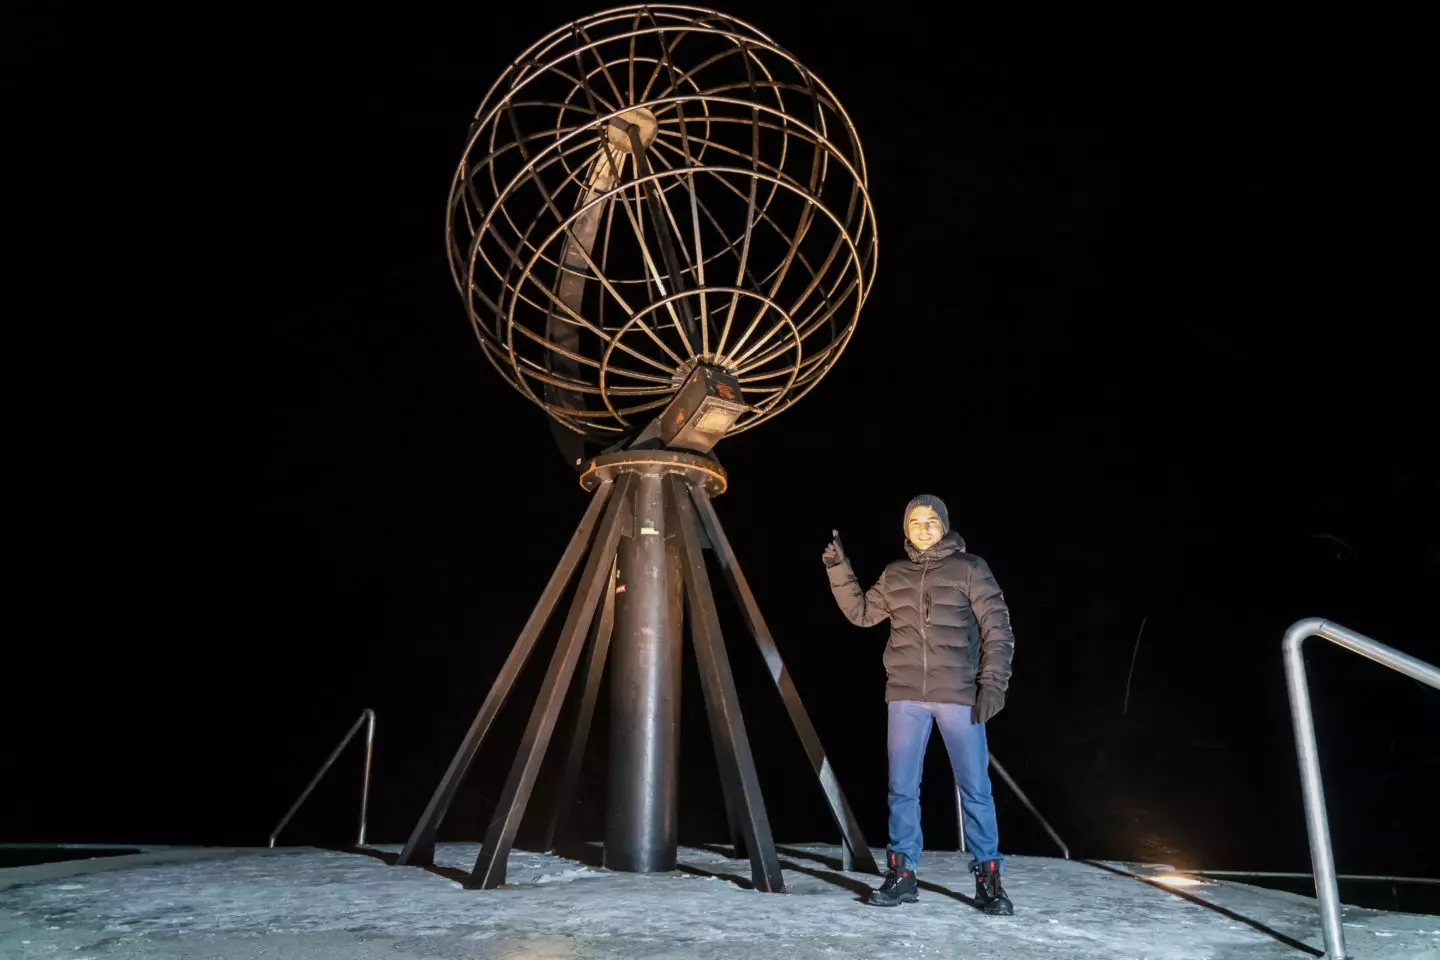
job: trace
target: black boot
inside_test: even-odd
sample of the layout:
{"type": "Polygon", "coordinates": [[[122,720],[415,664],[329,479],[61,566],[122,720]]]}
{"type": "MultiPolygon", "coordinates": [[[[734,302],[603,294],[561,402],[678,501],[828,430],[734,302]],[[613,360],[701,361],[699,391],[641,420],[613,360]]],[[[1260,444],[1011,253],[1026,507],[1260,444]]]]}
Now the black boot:
{"type": "Polygon", "coordinates": [[[891,850],[887,857],[887,868],[884,881],[880,887],[870,892],[868,902],[873,905],[882,906],[894,906],[904,903],[918,902],[917,879],[914,871],[905,867],[904,855],[891,850]]]}
{"type": "Polygon", "coordinates": [[[1013,906],[1003,888],[998,861],[990,860],[975,864],[974,870],[976,877],[976,898],[983,912],[989,915],[999,915],[1006,916],[1013,915],[1013,906]]]}

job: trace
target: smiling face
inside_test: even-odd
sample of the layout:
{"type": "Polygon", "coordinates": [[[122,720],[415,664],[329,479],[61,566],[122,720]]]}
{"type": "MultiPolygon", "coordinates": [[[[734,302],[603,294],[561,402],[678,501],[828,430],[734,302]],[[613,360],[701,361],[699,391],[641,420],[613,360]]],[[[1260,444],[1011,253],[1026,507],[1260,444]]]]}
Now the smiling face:
{"type": "Polygon", "coordinates": [[[914,508],[909,515],[906,522],[906,532],[908,540],[918,550],[926,550],[938,543],[945,534],[944,525],[940,517],[931,507],[922,505],[914,508]]]}

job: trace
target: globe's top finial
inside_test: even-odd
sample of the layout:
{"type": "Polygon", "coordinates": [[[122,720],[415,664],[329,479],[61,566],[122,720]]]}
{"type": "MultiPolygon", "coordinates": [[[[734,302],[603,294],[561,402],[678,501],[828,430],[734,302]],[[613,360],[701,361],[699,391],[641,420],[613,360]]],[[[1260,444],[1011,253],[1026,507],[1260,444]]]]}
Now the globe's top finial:
{"type": "Polygon", "coordinates": [[[452,270],[484,350],[501,374],[576,438],[608,445],[634,435],[654,419],[700,365],[737,382],[744,406],[728,432],[743,430],[777,414],[811,389],[835,362],[852,334],[876,270],[876,236],[861,147],[850,119],[823,83],[761,31],[724,14],[683,6],[645,5],[598,13],[556,30],[523,53],[493,86],[478,111],[452,186],[447,234],[452,270]]]}

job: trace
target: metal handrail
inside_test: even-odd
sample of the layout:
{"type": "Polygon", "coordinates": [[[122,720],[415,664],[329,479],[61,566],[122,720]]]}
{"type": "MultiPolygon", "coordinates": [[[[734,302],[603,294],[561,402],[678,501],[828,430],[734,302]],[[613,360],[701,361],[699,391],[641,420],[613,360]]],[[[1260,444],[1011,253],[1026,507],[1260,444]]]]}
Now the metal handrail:
{"type": "Polygon", "coordinates": [[[1302,652],[1303,641],[1311,637],[1320,637],[1436,689],[1440,689],[1440,668],[1323,619],[1309,618],[1295,622],[1286,632],[1282,646],[1298,758],[1317,898],[1320,910],[1322,930],[1328,960],[1346,959],[1336,875],[1326,810],[1311,706],[1302,652]]]}
{"type": "Polygon", "coordinates": [[[367,824],[368,801],[375,723],[375,710],[366,708],[332,752],[269,836],[269,847],[274,848],[276,839],[340,754],[353,738],[363,724],[367,726],[357,847],[365,845],[367,824]]]}
{"type": "MultiPolygon", "coordinates": [[[[1069,848],[1040,813],[1004,767],[998,761],[992,751],[989,755],[989,763],[1010,787],[1058,846],[1067,860],[1071,859],[1069,848]]],[[[958,784],[956,785],[957,817],[959,832],[959,852],[967,852],[963,808],[963,801],[958,784]]]]}

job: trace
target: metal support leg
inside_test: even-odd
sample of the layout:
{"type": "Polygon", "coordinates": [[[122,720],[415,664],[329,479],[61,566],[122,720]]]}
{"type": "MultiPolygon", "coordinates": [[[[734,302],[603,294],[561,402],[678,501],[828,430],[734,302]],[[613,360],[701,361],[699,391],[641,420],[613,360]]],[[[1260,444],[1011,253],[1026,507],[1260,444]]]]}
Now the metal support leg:
{"type": "Polygon", "coordinates": [[[595,490],[590,504],[543,592],[494,682],[465,737],[396,861],[399,865],[427,865],[433,863],[436,834],[472,761],[546,624],[586,550],[607,502],[613,495],[613,483],[605,482],[595,490]]]}
{"type": "MultiPolygon", "coordinates": [[[[726,823],[731,846],[731,859],[746,860],[750,858],[750,849],[746,843],[738,801],[725,790],[725,783],[722,775],[722,795],[726,816],[726,823]]],[[[707,724],[710,730],[713,755],[716,759],[717,769],[724,750],[721,732],[718,726],[712,722],[707,724]]]]}
{"type": "Polygon", "coordinates": [[[616,580],[615,566],[613,565],[599,615],[592,635],[589,660],[585,669],[582,699],[577,711],[574,728],[565,766],[561,774],[551,815],[541,846],[543,850],[554,851],[556,835],[565,828],[574,789],[583,760],[613,630],[616,580]]]}
{"type": "MultiPolygon", "coordinates": [[[[726,816],[727,836],[731,844],[730,855],[732,859],[741,860],[749,858],[749,851],[745,842],[738,808],[733,798],[727,793],[723,793],[726,786],[722,777],[723,804],[726,816]]],[[[716,758],[717,770],[723,749],[720,730],[714,723],[707,723],[712,743],[712,754],[716,758]]],[[[684,618],[689,622],[693,622],[694,616],[692,611],[684,618]]],[[[685,607],[689,610],[690,602],[687,597],[685,607]]]]}
{"type": "Polygon", "coordinates": [[[590,627],[615,558],[619,539],[633,524],[628,492],[633,478],[628,475],[616,481],[617,488],[608,505],[584,569],[557,646],[480,853],[466,886],[491,889],[504,883],[508,856],[590,627]]]}
{"type": "Polygon", "coordinates": [[[848,803],[790,676],[711,503],[704,491],[692,486],[689,490],[702,523],[748,627],[758,646],[822,789],[830,812],[842,836],[842,869],[879,874],[878,866],[848,803]]]}
{"type": "Polygon", "coordinates": [[[743,835],[750,855],[754,888],[766,892],[786,892],[741,712],[704,561],[696,512],[684,480],[673,476],[666,479],[667,489],[666,506],[672,518],[671,526],[680,536],[685,583],[693,614],[691,630],[711,725],[718,730],[718,764],[728,807],[739,810],[743,835]]]}

